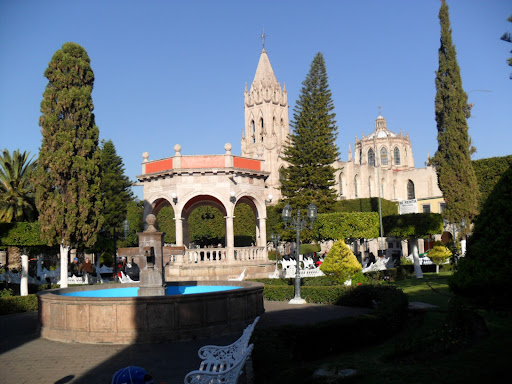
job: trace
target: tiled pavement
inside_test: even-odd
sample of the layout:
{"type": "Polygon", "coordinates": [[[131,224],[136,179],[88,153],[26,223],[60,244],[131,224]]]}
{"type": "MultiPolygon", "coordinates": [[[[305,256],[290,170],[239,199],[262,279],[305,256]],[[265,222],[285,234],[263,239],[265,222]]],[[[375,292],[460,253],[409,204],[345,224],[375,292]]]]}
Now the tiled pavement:
{"type": "MultiPolygon", "coordinates": [[[[37,313],[31,312],[4,316],[0,316],[0,384],[54,384],[77,383],[110,383],[114,372],[129,365],[136,365],[145,368],[153,377],[156,384],[164,383],[169,384],[181,383],[188,372],[197,368],[200,362],[196,351],[205,344],[227,345],[236,340],[240,334],[191,341],[171,342],[154,344],[108,345],[71,344],[49,341],[39,337],[37,329],[37,313]]],[[[313,323],[348,316],[358,316],[364,313],[365,309],[310,304],[300,305],[291,305],[286,302],[265,302],[265,311],[256,327],[269,327],[288,324],[313,323]]]]}

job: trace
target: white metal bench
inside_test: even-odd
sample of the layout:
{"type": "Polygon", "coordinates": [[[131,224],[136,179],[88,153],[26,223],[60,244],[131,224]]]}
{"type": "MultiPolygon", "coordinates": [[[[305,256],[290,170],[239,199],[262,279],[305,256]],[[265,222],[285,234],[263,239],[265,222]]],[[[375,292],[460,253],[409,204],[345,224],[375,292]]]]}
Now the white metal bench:
{"type": "Polygon", "coordinates": [[[200,348],[198,352],[198,356],[203,361],[199,369],[202,369],[203,365],[208,364],[206,361],[214,361],[237,360],[239,355],[243,355],[248,347],[248,345],[254,329],[260,318],[258,315],[253,322],[245,328],[241,337],[232,344],[225,346],[207,345],[200,348]]]}
{"type": "Polygon", "coordinates": [[[201,365],[204,369],[195,370],[188,373],[184,380],[184,384],[236,384],[244,366],[252,351],[254,345],[252,344],[245,349],[245,353],[237,355],[236,359],[222,360],[210,360],[204,361],[201,365]]]}

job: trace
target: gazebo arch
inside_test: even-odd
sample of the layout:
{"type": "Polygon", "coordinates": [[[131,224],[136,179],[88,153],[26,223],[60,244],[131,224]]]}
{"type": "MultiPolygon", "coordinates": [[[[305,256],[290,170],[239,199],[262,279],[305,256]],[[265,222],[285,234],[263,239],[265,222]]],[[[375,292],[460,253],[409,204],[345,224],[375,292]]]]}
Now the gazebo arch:
{"type": "Polygon", "coordinates": [[[188,264],[224,263],[231,265],[247,262],[263,263],[268,262],[266,246],[266,206],[268,199],[265,181],[270,173],[263,170],[262,160],[233,156],[230,151],[232,146],[226,143],[224,155],[181,156],[181,146],[175,145],[175,154],[172,158],[150,161],[147,153],[143,154],[142,174],[137,177],[144,187],[144,218],[151,213],[156,214],[163,206],[170,204],[174,212],[176,235],[176,247],[183,247],[183,254],[175,257],[172,263],[173,268],[188,264]],[[225,247],[214,252],[210,249],[191,249],[188,237],[188,219],[193,209],[208,204],[219,209],[224,216],[225,226],[225,247]],[[256,243],[250,247],[234,247],[234,217],[235,207],[242,203],[247,203],[255,214],[256,243]]]}

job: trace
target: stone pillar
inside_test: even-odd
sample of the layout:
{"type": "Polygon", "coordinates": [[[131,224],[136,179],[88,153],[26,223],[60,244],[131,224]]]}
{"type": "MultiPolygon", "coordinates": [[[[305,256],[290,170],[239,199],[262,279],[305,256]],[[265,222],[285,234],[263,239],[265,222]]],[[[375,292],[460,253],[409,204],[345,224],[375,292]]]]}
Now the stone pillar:
{"type": "Polygon", "coordinates": [[[183,246],[183,218],[179,217],[175,217],[174,219],[175,223],[176,246],[183,246]]]}
{"type": "Polygon", "coordinates": [[[266,218],[258,218],[259,235],[258,240],[259,238],[258,246],[262,246],[265,247],[266,245],[266,218]]]}
{"type": "Polygon", "coordinates": [[[21,274],[20,291],[20,295],[23,296],[27,296],[28,294],[28,270],[29,264],[27,255],[21,255],[21,264],[22,270],[21,274]]]}
{"type": "Polygon", "coordinates": [[[173,159],[173,169],[177,169],[181,168],[181,152],[180,154],[181,149],[181,145],[177,144],[174,147],[175,153],[173,159]]]}
{"type": "Polygon", "coordinates": [[[234,217],[232,216],[225,216],[226,226],[226,239],[227,257],[227,261],[230,262],[234,262],[235,259],[234,254],[234,230],[233,221],[234,217]]]}
{"type": "Polygon", "coordinates": [[[224,147],[225,151],[225,167],[228,168],[232,168],[233,166],[233,156],[231,153],[232,146],[230,143],[226,143],[224,147]]]}
{"type": "Polygon", "coordinates": [[[65,246],[61,244],[60,247],[60,288],[64,288],[68,287],[68,257],[70,249],[70,247],[69,246],[65,246]]]}
{"type": "Polygon", "coordinates": [[[163,243],[164,233],[156,231],[154,225],[156,222],[156,218],[152,213],[145,218],[148,226],[144,232],[138,233],[139,241],[139,253],[147,258],[145,267],[140,272],[140,287],[138,293],[139,296],[163,296],[165,292],[164,284],[165,280],[163,265],[163,243]]]}

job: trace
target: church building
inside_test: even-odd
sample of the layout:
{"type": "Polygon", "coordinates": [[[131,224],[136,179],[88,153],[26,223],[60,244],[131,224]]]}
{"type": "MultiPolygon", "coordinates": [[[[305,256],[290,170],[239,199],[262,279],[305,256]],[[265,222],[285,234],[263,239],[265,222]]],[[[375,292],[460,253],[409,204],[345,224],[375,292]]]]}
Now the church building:
{"type": "MultiPolygon", "coordinates": [[[[398,134],[388,130],[385,118],[380,113],[375,122],[374,131],[366,137],[363,132],[360,141],[356,136],[353,153],[349,144],[348,161],[337,161],[333,165],[336,170],[336,188],[340,199],[349,199],[379,197],[393,201],[413,201],[414,206],[412,211],[440,213],[444,206],[442,194],[438,186],[436,173],[434,167],[415,168],[414,157],[409,135],[398,134]]],[[[265,185],[276,201],[281,197],[279,186],[279,169],[286,166],[286,162],[280,158],[289,130],[288,104],[286,86],[281,87],[274,74],[267,52],[264,48],[261,53],[254,79],[249,90],[246,85],[244,96],[245,126],[242,133],[241,148],[241,156],[264,160],[264,169],[270,173],[265,185]]]]}

